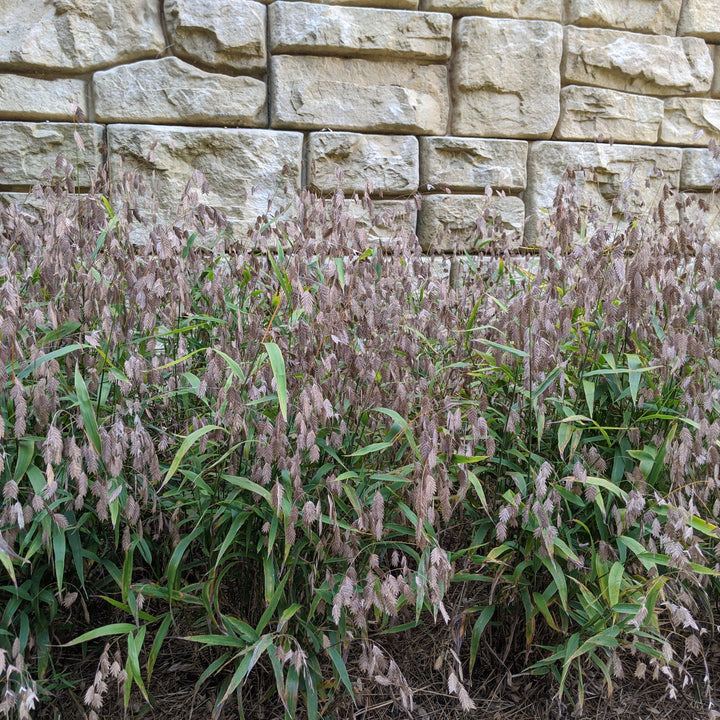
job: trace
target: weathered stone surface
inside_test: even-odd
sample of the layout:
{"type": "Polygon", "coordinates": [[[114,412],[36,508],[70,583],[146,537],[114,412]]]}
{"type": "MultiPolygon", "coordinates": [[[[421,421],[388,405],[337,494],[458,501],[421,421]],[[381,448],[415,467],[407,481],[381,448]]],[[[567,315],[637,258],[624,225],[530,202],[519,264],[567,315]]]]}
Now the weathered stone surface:
{"type": "Polygon", "coordinates": [[[562,0],[422,0],[421,4],[422,10],[442,11],[449,12],[456,16],[475,15],[521,19],[530,19],[556,21],[562,21],[562,0]]]}
{"type": "Polygon", "coordinates": [[[102,126],[93,124],[14,122],[0,122],[0,186],[30,186],[40,181],[43,171],[48,168],[55,169],[57,155],[61,154],[78,169],[78,186],[87,186],[89,182],[85,168],[94,168],[100,165],[102,158],[99,148],[103,134],[102,126]],[[79,149],[74,134],[76,130],[85,149],[79,149]]]}
{"type": "Polygon", "coordinates": [[[681,37],[657,36],[604,29],[581,28],[568,26],[566,30],[566,43],[563,67],[563,79],[568,84],[596,85],[613,89],[653,95],[698,94],[707,92],[710,88],[713,72],[713,64],[709,48],[702,39],[693,37],[681,37]]]}
{"type": "Polygon", "coordinates": [[[559,115],[560,63],[562,52],[562,29],[559,24],[542,21],[466,17],[459,20],[456,27],[453,84],[453,108],[452,131],[454,135],[471,135],[491,137],[545,138],[551,136],[559,115]]]}
{"type": "Polygon", "coordinates": [[[266,213],[268,200],[274,198],[273,207],[279,210],[291,202],[300,183],[302,134],[253,129],[197,128],[119,124],[108,126],[108,137],[111,171],[115,173],[122,167],[126,170],[140,169],[145,173],[154,172],[159,181],[158,199],[168,219],[172,219],[173,209],[177,207],[186,184],[196,168],[204,174],[211,188],[204,202],[227,213],[237,238],[243,238],[258,216],[266,213]],[[283,167],[287,167],[287,175],[282,175],[283,167]]]}
{"type": "Polygon", "coordinates": [[[424,137],[419,139],[421,163],[420,185],[422,190],[445,188],[455,191],[464,192],[482,191],[488,186],[497,189],[516,191],[524,190],[526,183],[526,167],[528,148],[528,142],[520,140],[494,140],[460,137],[424,137]]]}
{"type": "Polygon", "coordinates": [[[676,0],[568,0],[565,22],[572,25],[610,28],[665,35],[674,35],[679,19],[681,3],[676,0]]]}
{"type": "Polygon", "coordinates": [[[716,159],[707,148],[689,148],[683,150],[683,156],[680,186],[683,190],[712,190],[716,183],[720,183],[720,159],[716,159]]]}
{"type": "MultiPolygon", "coordinates": [[[[615,198],[622,195],[630,211],[641,217],[647,215],[662,196],[662,188],[666,182],[677,188],[679,184],[683,150],[676,148],[663,148],[633,145],[557,142],[539,142],[531,144],[528,161],[528,188],[525,194],[528,220],[526,228],[526,240],[533,244],[538,243],[537,224],[546,210],[552,206],[557,187],[566,169],[573,165],[576,169],[577,191],[581,209],[598,209],[600,223],[612,221],[617,228],[617,219],[613,220],[611,205],[615,198]]],[[[591,228],[599,225],[589,222],[591,228]]]]}
{"type": "Polygon", "coordinates": [[[712,97],[720,97],[720,45],[716,45],[714,48],[714,69],[715,69],[711,91],[712,97]]]}
{"type": "Polygon", "coordinates": [[[276,128],[323,129],[404,132],[418,134],[442,134],[446,131],[448,112],[447,71],[444,66],[392,61],[382,62],[359,59],[278,55],[271,58],[270,89],[274,101],[271,107],[271,124],[276,128]]]}
{"type": "Polygon", "coordinates": [[[346,200],[343,207],[347,213],[355,222],[357,228],[366,233],[370,242],[386,242],[396,240],[402,235],[408,236],[415,233],[417,220],[417,210],[415,205],[412,201],[396,200],[374,200],[372,212],[353,200],[346,200]]]}
{"type": "Polygon", "coordinates": [[[160,17],[160,4],[154,0],[0,0],[0,67],[16,70],[87,70],[158,55],[165,47],[160,17]]]}
{"type": "Polygon", "coordinates": [[[315,2],[328,5],[348,7],[367,7],[393,9],[418,10],[418,0],[306,0],[310,2],[315,2]]]}
{"type": "Polygon", "coordinates": [[[720,136],[720,100],[704,98],[673,98],[665,101],[664,117],[660,134],[660,141],[665,144],[676,145],[691,145],[706,146],[711,138],[717,140],[720,136]]]}
{"type": "Polygon", "coordinates": [[[612,138],[614,141],[636,143],[656,143],[663,118],[664,107],[662,99],[627,93],[609,89],[570,85],[562,88],[560,95],[560,116],[554,137],[564,140],[595,140],[601,135],[606,139],[612,138]]]}
{"type": "Polygon", "coordinates": [[[212,67],[217,70],[235,73],[240,71],[261,72],[266,68],[266,6],[253,0],[215,0],[211,2],[192,0],[165,0],[166,23],[175,54],[188,61],[212,67]]]}
{"type": "Polygon", "coordinates": [[[471,252],[483,251],[482,243],[486,241],[487,237],[481,237],[477,222],[487,209],[493,217],[500,216],[511,246],[519,247],[523,233],[525,210],[522,199],[515,197],[476,195],[424,195],[418,219],[418,236],[423,250],[437,252],[451,251],[456,245],[459,250],[471,252]]]}
{"type": "Polygon", "coordinates": [[[75,106],[87,114],[86,88],[83,80],[69,79],[46,80],[22,75],[0,74],[0,119],[41,120],[72,120],[75,106]]]}
{"type": "Polygon", "coordinates": [[[677,35],[691,35],[716,42],[720,41],[720,0],[683,0],[677,31],[677,35]]]}
{"type": "Polygon", "coordinates": [[[372,183],[373,191],[385,194],[409,194],[417,191],[419,179],[419,155],[417,138],[409,136],[372,135],[342,132],[314,132],[309,135],[307,151],[308,183],[321,192],[331,192],[339,188],[345,193],[363,193],[367,184],[372,183]],[[338,170],[342,171],[342,180],[338,176],[338,170]]]}
{"type": "Polygon", "coordinates": [[[691,236],[697,233],[701,239],[720,244],[720,195],[716,193],[688,193],[686,199],[686,203],[680,213],[682,222],[688,224],[686,231],[691,236]],[[700,201],[706,206],[701,208],[700,201]]]}
{"type": "Polygon", "coordinates": [[[451,47],[452,16],[446,13],[433,13],[365,8],[344,8],[308,2],[278,0],[269,6],[270,48],[273,53],[323,54],[360,57],[394,57],[435,61],[443,61],[450,57],[451,47]]]}
{"type": "Polygon", "coordinates": [[[266,87],[264,82],[254,78],[243,76],[236,77],[203,71],[175,57],[166,57],[160,59],[143,61],[95,73],[93,80],[96,120],[104,122],[188,123],[192,124],[261,126],[266,124],[266,87]]]}

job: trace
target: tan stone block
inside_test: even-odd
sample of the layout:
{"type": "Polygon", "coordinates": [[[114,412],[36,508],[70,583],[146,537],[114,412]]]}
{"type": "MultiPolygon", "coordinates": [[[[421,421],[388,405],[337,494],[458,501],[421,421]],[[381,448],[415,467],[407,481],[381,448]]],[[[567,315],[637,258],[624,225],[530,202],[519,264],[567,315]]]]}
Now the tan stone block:
{"type": "Polygon", "coordinates": [[[0,74],[0,119],[33,120],[73,120],[74,107],[81,109],[87,116],[87,106],[85,81],[78,79],[63,79],[49,80],[19,75],[0,74]]]}
{"type": "Polygon", "coordinates": [[[456,248],[460,251],[479,252],[489,249],[487,243],[488,236],[493,237],[492,228],[502,222],[502,229],[507,235],[507,239],[511,247],[520,247],[523,234],[525,211],[523,200],[516,197],[504,196],[438,194],[424,196],[418,219],[418,237],[424,251],[437,252],[448,252],[456,248]],[[480,230],[484,223],[488,229],[484,232],[480,230]],[[484,216],[488,210],[488,218],[481,220],[484,216]]]}
{"type": "Polygon", "coordinates": [[[568,0],[565,22],[572,25],[609,28],[665,35],[674,35],[680,14],[681,1],[677,0],[568,0]]]}
{"type": "Polygon", "coordinates": [[[714,97],[720,97],[720,45],[716,45],[713,49],[714,69],[714,73],[711,91],[711,95],[714,97]]]}
{"type": "Polygon", "coordinates": [[[162,211],[161,219],[166,222],[178,219],[177,209],[184,188],[196,169],[204,173],[211,190],[203,202],[224,212],[230,220],[233,231],[238,239],[244,239],[258,216],[267,214],[268,201],[272,199],[274,211],[279,212],[292,203],[300,183],[302,137],[300,133],[254,129],[202,128],[118,124],[107,126],[111,173],[116,174],[121,170],[138,170],[146,174],[154,172],[159,184],[157,196],[162,211]]]}
{"type": "Polygon", "coordinates": [[[445,188],[459,192],[483,191],[486,187],[514,191],[524,190],[526,183],[526,169],[528,142],[520,140],[501,140],[460,137],[423,137],[419,139],[420,145],[421,168],[420,183],[422,191],[445,188]]]}
{"type": "MultiPolygon", "coordinates": [[[[346,7],[363,7],[410,10],[418,10],[418,0],[306,0],[310,2],[315,2],[327,5],[346,7]]],[[[291,0],[295,2],[300,0],[291,0]]]]}
{"type": "Polygon", "coordinates": [[[415,235],[417,220],[417,211],[415,203],[411,200],[373,200],[372,209],[363,207],[362,203],[349,198],[344,203],[344,209],[354,222],[357,229],[366,234],[368,241],[372,243],[390,243],[397,241],[400,237],[409,238],[415,235]]]}
{"type": "Polygon", "coordinates": [[[664,117],[661,128],[660,137],[660,143],[674,145],[690,145],[707,146],[710,139],[720,140],[720,99],[696,98],[672,98],[665,101],[664,117]]]}
{"type": "Polygon", "coordinates": [[[89,186],[88,170],[98,168],[102,161],[102,157],[99,146],[103,138],[103,129],[101,125],[58,122],[9,122],[0,122],[0,186],[31,186],[40,181],[44,170],[51,168],[54,172],[57,155],[62,155],[75,166],[77,175],[77,184],[82,187],[89,186]],[[80,150],[75,139],[76,131],[84,147],[80,150]]]}
{"type": "Polygon", "coordinates": [[[521,19],[527,19],[544,20],[560,22],[562,18],[562,0],[422,0],[421,4],[422,10],[442,11],[451,13],[456,16],[475,15],[521,19]]]}
{"type": "Polygon", "coordinates": [[[700,240],[720,244],[720,195],[716,193],[683,193],[684,199],[684,205],[680,212],[681,222],[689,238],[696,237],[700,240]]]}
{"type": "Polygon", "coordinates": [[[571,85],[562,88],[560,95],[560,116],[554,137],[563,140],[594,140],[601,136],[606,140],[611,138],[618,142],[643,143],[653,144],[657,142],[664,111],[663,101],[657,98],[621,92],[604,88],[571,85]]]}
{"type": "Polygon", "coordinates": [[[715,42],[720,41],[720,0],[683,0],[677,31],[677,35],[689,35],[703,38],[715,42]]]}
{"type": "MultiPolygon", "coordinates": [[[[679,187],[683,151],[678,148],[663,148],[635,145],[558,142],[532,142],[528,159],[528,188],[525,194],[527,212],[526,239],[531,244],[542,242],[537,233],[538,221],[547,220],[547,212],[553,204],[558,185],[567,169],[572,166],[576,169],[576,190],[583,217],[588,222],[589,234],[600,226],[608,225],[613,233],[624,226],[618,215],[614,215],[613,201],[622,196],[629,212],[644,221],[651,213],[662,197],[662,188],[666,183],[675,188],[679,187]],[[592,209],[597,211],[597,217],[593,217],[592,209]]],[[[672,201],[667,201],[666,208],[670,215],[673,211],[672,201]]]]}
{"type": "Polygon", "coordinates": [[[415,134],[440,134],[446,131],[449,105],[446,67],[438,65],[425,65],[396,61],[373,61],[360,59],[279,55],[271,57],[270,90],[273,100],[271,107],[271,125],[276,128],[321,129],[393,132],[403,132],[415,134]]]}
{"type": "Polygon", "coordinates": [[[273,53],[319,54],[376,58],[380,56],[419,60],[444,61],[450,57],[451,47],[452,16],[446,13],[432,13],[366,8],[352,8],[323,5],[317,3],[279,0],[269,5],[270,48],[273,53]]]}
{"type": "Polygon", "coordinates": [[[345,193],[364,193],[367,184],[371,183],[374,192],[390,195],[411,194],[418,190],[418,140],[413,136],[373,135],[342,132],[315,132],[309,134],[307,151],[308,183],[322,193],[332,192],[339,188],[345,193]],[[338,176],[338,171],[342,172],[342,180],[338,176]]]}
{"type": "Polygon", "coordinates": [[[712,190],[716,185],[720,185],[720,158],[715,158],[707,148],[688,148],[683,150],[683,155],[680,187],[684,190],[712,190]]]}
{"type": "Polygon", "coordinates": [[[709,91],[713,73],[713,64],[709,48],[701,38],[658,36],[605,29],[594,29],[569,26],[565,29],[566,43],[563,67],[563,80],[567,84],[595,85],[612,89],[650,95],[700,94],[709,91]]]}
{"type": "Polygon", "coordinates": [[[160,59],[142,61],[95,73],[93,80],[96,119],[100,122],[182,123],[192,124],[262,126],[266,124],[266,87],[264,81],[244,76],[233,77],[222,74],[205,72],[175,57],[166,57],[160,59]]]}
{"type": "Polygon", "coordinates": [[[560,74],[559,69],[562,52],[562,29],[559,24],[541,21],[464,17],[456,25],[453,83],[453,105],[452,134],[505,138],[542,138],[551,136],[559,115],[560,74]]]}
{"type": "Polygon", "coordinates": [[[174,54],[188,61],[211,67],[216,70],[234,73],[241,71],[260,73],[266,69],[266,20],[267,8],[263,3],[252,0],[214,0],[210,2],[194,0],[165,0],[164,8],[167,27],[174,54]]]}
{"type": "Polygon", "coordinates": [[[8,70],[91,70],[116,64],[155,56],[166,48],[160,17],[160,4],[151,0],[0,0],[0,65],[8,70]]]}

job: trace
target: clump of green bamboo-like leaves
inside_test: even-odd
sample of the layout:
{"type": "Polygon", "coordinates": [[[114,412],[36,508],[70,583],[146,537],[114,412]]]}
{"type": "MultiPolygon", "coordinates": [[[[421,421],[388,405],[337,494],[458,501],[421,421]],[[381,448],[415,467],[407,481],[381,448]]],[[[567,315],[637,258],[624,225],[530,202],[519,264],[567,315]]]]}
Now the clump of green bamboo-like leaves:
{"type": "Polygon", "coordinates": [[[2,622],[0,633],[0,715],[27,717],[36,704],[56,701],[65,660],[81,644],[98,658],[90,679],[66,676],[66,684],[85,682],[84,701],[93,720],[116,693],[127,709],[134,694],[154,704],[153,680],[169,648],[201,647],[205,666],[195,679],[195,692],[214,684],[213,717],[271,696],[287,717],[343,717],[343,708],[385,696],[410,711],[419,693],[412,666],[393,650],[393,637],[420,653],[418,639],[433,624],[440,639],[423,660],[463,710],[473,709],[486,649],[510,676],[547,673],[559,703],[583,707],[587,683],[603,683],[608,693],[622,676],[664,678],[671,699],[690,687],[714,713],[710,673],[701,672],[717,593],[720,440],[718,354],[720,253],[691,222],[670,223],[665,214],[689,201],[666,189],[652,216],[584,237],[570,174],[560,189],[536,259],[511,257],[491,215],[478,225],[495,254],[486,264],[468,255],[458,283],[445,280],[406,230],[379,244],[345,212],[342,195],[323,200],[303,190],[290,212],[260,219],[248,243],[232,239],[218,213],[199,203],[202,177],[189,186],[176,223],[152,225],[137,206],[143,181],[129,176],[112,189],[102,182],[83,195],[73,191],[71,167],[59,164],[65,179],[34,190],[43,210],[32,214],[13,204],[0,211],[0,381],[2,622]]]}

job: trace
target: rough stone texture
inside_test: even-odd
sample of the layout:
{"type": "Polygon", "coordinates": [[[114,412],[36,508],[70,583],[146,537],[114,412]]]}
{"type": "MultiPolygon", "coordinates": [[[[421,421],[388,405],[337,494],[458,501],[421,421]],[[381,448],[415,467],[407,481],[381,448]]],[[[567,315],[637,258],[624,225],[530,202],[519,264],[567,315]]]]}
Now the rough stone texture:
{"type": "Polygon", "coordinates": [[[681,217],[684,222],[692,224],[697,232],[703,237],[711,242],[720,244],[720,196],[716,193],[689,193],[691,202],[682,208],[681,217]],[[700,207],[699,201],[703,202],[709,208],[706,210],[700,207]]]}
{"type": "Polygon", "coordinates": [[[683,156],[680,187],[685,190],[712,190],[715,184],[720,182],[720,159],[715,159],[709,149],[690,148],[683,150],[683,156]]]}
{"type": "Polygon", "coordinates": [[[589,143],[538,142],[531,144],[528,161],[528,188],[525,194],[528,222],[526,226],[527,240],[533,244],[539,242],[536,231],[538,222],[543,216],[543,211],[551,207],[559,183],[566,169],[571,166],[585,169],[576,174],[580,204],[583,209],[595,208],[599,210],[601,223],[612,220],[611,207],[613,200],[621,194],[626,197],[630,211],[642,217],[650,213],[650,207],[662,197],[662,188],[666,182],[675,188],[679,187],[683,150],[676,148],[663,148],[633,145],[613,145],[589,143]],[[634,195],[633,190],[638,190],[639,196],[634,195]],[[644,184],[649,178],[649,188],[644,184]]]}
{"type": "Polygon", "coordinates": [[[367,183],[372,183],[373,191],[385,194],[410,194],[417,191],[419,179],[419,155],[417,138],[410,136],[371,135],[341,132],[314,132],[309,135],[307,150],[308,183],[321,192],[332,192],[339,188],[345,193],[363,193],[367,183]],[[342,181],[338,177],[337,170],[342,170],[342,181]]]}
{"type": "Polygon", "coordinates": [[[93,124],[14,122],[0,122],[0,186],[30,186],[40,181],[43,171],[48,168],[55,169],[57,155],[61,154],[77,168],[78,176],[77,184],[85,188],[89,183],[85,167],[98,167],[102,160],[99,148],[103,135],[103,126],[93,124]],[[74,134],[76,130],[84,146],[82,150],[78,147],[74,134]]]}
{"type": "Polygon", "coordinates": [[[523,199],[515,197],[476,195],[428,195],[424,197],[418,220],[418,238],[424,251],[442,252],[451,251],[456,245],[460,251],[476,252],[483,249],[479,246],[485,241],[479,237],[477,221],[488,208],[492,215],[500,215],[511,246],[518,247],[522,237],[525,214],[523,199]]]}
{"type": "Polygon", "coordinates": [[[677,0],[568,0],[565,21],[569,24],[581,26],[600,27],[668,35],[674,35],[679,19],[681,3],[677,0]]]}
{"type": "Polygon", "coordinates": [[[0,67],[11,67],[15,70],[89,70],[158,55],[165,47],[160,18],[160,4],[154,0],[0,0],[0,67]]]}
{"type": "Polygon", "coordinates": [[[417,221],[417,209],[413,202],[401,200],[377,200],[373,202],[373,213],[354,200],[345,200],[344,208],[348,215],[354,219],[357,228],[367,233],[368,240],[372,242],[381,241],[385,242],[395,240],[402,234],[415,234],[417,221]]]}
{"type": "Polygon", "coordinates": [[[505,138],[546,138],[551,136],[559,115],[560,63],[562,52],[562,29],[559,24],[541,21],[466,17],[459,20],[456,27],[453,84],[453,108],[452,131],[454,135],[472,135],[505,138]]]}
{"type": "Polygon", "coordinates": [[[465,192],[482,191],[488,186],[493,188],[514,191],[524,190],[526,183],[526,167],[528,148],[528,142],[519,140],[489,140],[476,138],[454,137],[424,137],[419,140],[421,164],[420,183],[421,190],[446,188],[454,191],[465,192]]]}
{"type": "Polygon", "coordinates": [[[562,0],[422,0],[421,4],[422,10],[442,11],[449,12],[456,16],[475,15],[521,19],[530,19],[556,21],[561,21],[562,15],[562,0]]]}
{"type": "Polygon", "coordinates": [[[665,101],[665,110],[660,135],[660,141],[665,144],[676,145],[693,145],[706,146],[711,138],[717,140],[720,136],[720,100],[701,98],[673,98],[665,101]]]}
{"type": "MultiPolygon", "coordinates": [[[[315,2],[327,5],[346,7],[366,7],[392,9],[418,10],[418,0],[306,0],[310,2],[315,2]]],[[[264,2],[267,0],[260,0],[264,2]]]]}
{"type": "Polygon", "coordinates": [[[79,108],[87,115],[86,89],[84,80],[69,79],[45,80],[21,75],[0,74],[0,119],[45,120],[73,120],[73,107],[79,108]]]}
{"type": "Polygon", "coordinates": [[[278,0],[269,6],[270,48],[273,53],[326,54],[359,57],[394,57],[435,61],[444,61],[450,57],[451,47],[452,16],[446,13],[427,13],[365,8],[346,8],[322,5],[316,3],[278,0]]]}
{"type": "Polygon", "coordinates": [[[291,202],[300,183],[302,137],[300,133],[245,129],[196,128],[120,124],[109,126],[108,131],[111,171],[116,173],[122,165],[125,169],[141,169],[144,173],[155,172],[160,184],[158,196],[161,207],[171,213],[177,207],[186,184],[196,168],[204,174],[211,188],[205,202],[227,213],[237,238],[243,238],[258,216],[266,213],[268,199],[274,198],[274,206],[278,211],[291,202]],[[284,165],[288,170],[287,176],[281,176],[284,165]]]}
{"type": "Polygon", "coordinates": [[[270,91],[274,100],[271,110],[271,125],[276,128],[320,129],[328,127],[339,130],[353,130],[440,134],[446,131],[448,113],[447,70],[443,65],[424,65],[395,61],[382,62],[357,59],[279,55],[271,58],[270,91]]]}
{"type": "Polygon", "coordinates": [[[568,26],[566,30],[566,43],[563,67],[563,79],[566,84],[596,85],[602,87],[650,95],[699,94],[709,91],[713,73],[713,64],[709,48],[702,39],[693,37],[681,37],[657,36],[604,29],[581,28],[568,26]]]}
{"type": "Polygon", "coordinates": [[[244,76],[233,77],[216,73],[208,73],[174,57],[143,61],[95,73],[93,80],[96,119],[101,122],[126,122],[211,124],[230,125],[261,126],[267,122],[265,107],[266,85],[262,81],[244,76]]]}
{"type": "Polygon", "coordinates": [[[714,46],[714,75],[711,90],[712,97],[720,97],[720,45],[714,46]]]}
{"type": "Polygon", "coordinates": [[[716,42],[720,41],[720,0],[683,0],[677,31],[677,35],[692,35],[716,42]]]}
{"type": "Polygon", "coordinates": [[[601,135],[606,139],[611,138],[615,141],[637,143],[656,143],[663,118],[664,106],[663,101],[657,98],[631,94],[609,89],[570,85],[562,88],[560,95],[560,116],[554,137],[563,140],[595,140],[601,135]]]}
{"type": "Polygon", "coordinates": [[[214,0],[210,2],[194,0],[165,0],[165,14],[167,27],[174,53],[188,61],[212,67],[216,70],[231,72],[263,72],[266,66],[266,8],[262,3],[251,0],[214,0]]]}

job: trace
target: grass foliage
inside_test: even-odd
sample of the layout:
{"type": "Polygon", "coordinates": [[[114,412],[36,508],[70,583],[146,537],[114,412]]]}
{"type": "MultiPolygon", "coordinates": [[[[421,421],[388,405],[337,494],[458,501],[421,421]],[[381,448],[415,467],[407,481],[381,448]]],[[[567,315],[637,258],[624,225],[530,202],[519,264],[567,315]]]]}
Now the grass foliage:
{"type": "Polygon", "coordinates": [[[138,177],[82,195],[73,192],[71,167],[61,165],[65,179],[35,190],[45,210],[33,216],[13,206],[0,210],[0,563],[0,716],[25,718],[69,693],[80,695],[92,720],[118,701],[128,707],[134,696],[153,706],[156,664],[174,647],[198,647],[206,666],[195,687],[214,687],[213,719],[272,702],[288,718],[346,717],[350,707],[386,697],[409,711],[419,690],[396,649],[421,646],[429,625],[439,639],[427,660],[461,709],[471,710],[488,652],[510,677],[544,673],[560,707],[583,709],[586,683],[601,678],[608,693],[622,676],[665,678],[669,698],[691,689],[713,715],[713,688],[704,664],[718,597],[720,425],[718,340],[720,253],[693,224],[670,224],[665,215],[685,201],[666,189],[652,217],[601,228],[587,239],[570,174],[560,187],[538,257],[520,260],[502,250],[502,237],[490,237],[494,258],[465,257],[455,286],[440,278],[409,235],[374,245],[343,211],[342,196],[324,201],[304,192],[284,219],[259,222],[249,244],[270,249],[249,253],[222,232],[222,218],[198,202],[202,179],[189,187],[176,225],[152,226],[136,208],[144,186],[138,177]],[[98,665],[90,678],[76,676],[68,664],[80,649],[98,665]]]}

